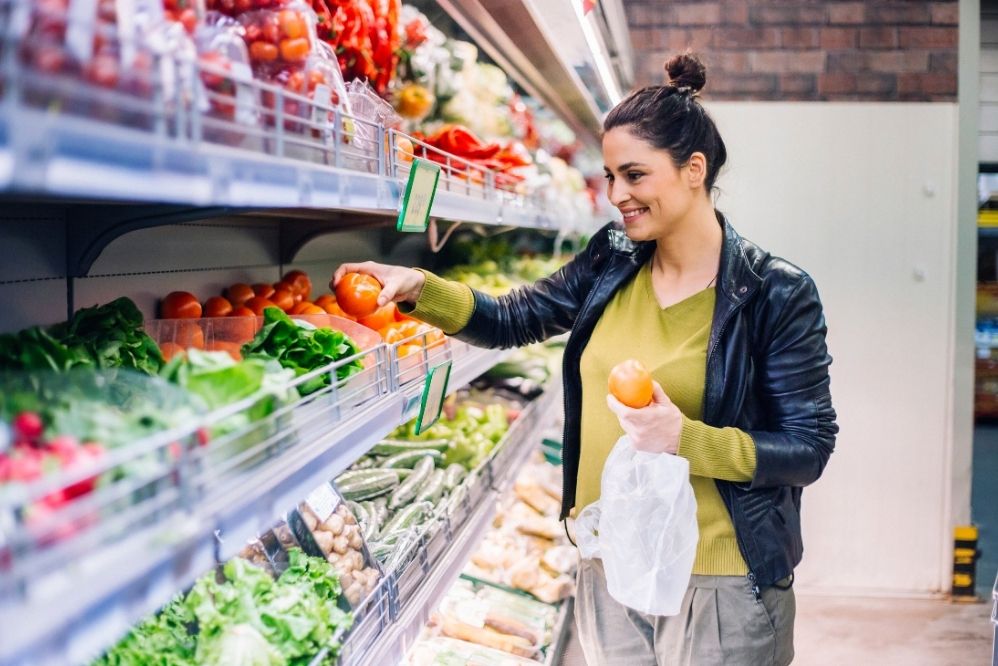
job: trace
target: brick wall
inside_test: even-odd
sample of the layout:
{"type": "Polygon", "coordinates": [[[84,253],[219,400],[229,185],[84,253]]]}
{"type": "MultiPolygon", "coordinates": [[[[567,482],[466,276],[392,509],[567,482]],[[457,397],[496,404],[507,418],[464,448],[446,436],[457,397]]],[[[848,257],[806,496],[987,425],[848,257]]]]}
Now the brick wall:
{"type": "Polygon", "coordinates": [[[683,1],[661,0],[624,0],[636,53],[636,85],[660,84],[665,78],[663,63],[672,55],[690,48],[702,56],[708,69],[705,98],[727,100],[784,100],[955,101],[957,89],[958,1],[929,2],[770,0],[762,3],[750,0],[683,1]]]}

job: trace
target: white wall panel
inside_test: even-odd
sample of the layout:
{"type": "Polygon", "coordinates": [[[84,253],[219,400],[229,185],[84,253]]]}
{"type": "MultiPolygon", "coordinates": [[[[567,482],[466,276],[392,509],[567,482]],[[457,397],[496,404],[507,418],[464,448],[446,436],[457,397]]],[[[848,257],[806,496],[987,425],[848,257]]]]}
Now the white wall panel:
{"type": "Polygon", "coordinates": [[[952,346],[957,105],[953,104],[752,103],[714,103],[709,106],[727,144],[730,162],[718,181],[723,193],[718,203],[738,230],[767,249],[800,265],[814,277],[825,306],[832,357],[832,392],[842,431],[824,478],[803,493],[805,560],[799,571],[800,586],[842,592],[929,593],[949,589],[947,552],[951,546],[949,457],[952,449],[948,402],[952,372],[952,346]]]}

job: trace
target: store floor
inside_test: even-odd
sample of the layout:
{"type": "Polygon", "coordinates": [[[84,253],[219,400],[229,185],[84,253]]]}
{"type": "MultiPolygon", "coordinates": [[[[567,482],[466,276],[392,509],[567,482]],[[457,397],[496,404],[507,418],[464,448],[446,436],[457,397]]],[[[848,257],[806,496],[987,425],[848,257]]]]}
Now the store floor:
{"type": "MultiPolygon", "coordinates": [[[[793,666],[834,666],[872,664],[879,666],[964,666],[968,664],[990,664],[992,642],[991,605],[982,603],[963,605],[940,600],[847,598],[820,596],[799,596],[795,638],[796,656],[793,666]]],[[[568,644],[562,662],[562,666],[587,666],[576,640],[568,644]]]]}

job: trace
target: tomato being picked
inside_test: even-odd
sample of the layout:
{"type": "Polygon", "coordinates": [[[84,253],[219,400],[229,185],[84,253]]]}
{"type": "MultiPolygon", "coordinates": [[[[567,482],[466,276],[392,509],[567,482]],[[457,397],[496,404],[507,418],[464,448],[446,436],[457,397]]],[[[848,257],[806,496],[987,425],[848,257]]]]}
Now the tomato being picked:
{"type": "Polygon", "coordinates": [[[346,273],[335,287],[336,300],[339,306],[347,313],[355,317],[365,317],[375,312],[378,308],[377,302],[382,290],[381,284],[373,277],[359,273],[346,273]]]}
{"type": "Polygon", "coordinates": [[[633,408],[642,408],[651,403],[653,392],[652,378],[650,374],[641,363],[631,358],[618,364],[611,370],[609,377],[609,392],[622,403],[633,408]]]}

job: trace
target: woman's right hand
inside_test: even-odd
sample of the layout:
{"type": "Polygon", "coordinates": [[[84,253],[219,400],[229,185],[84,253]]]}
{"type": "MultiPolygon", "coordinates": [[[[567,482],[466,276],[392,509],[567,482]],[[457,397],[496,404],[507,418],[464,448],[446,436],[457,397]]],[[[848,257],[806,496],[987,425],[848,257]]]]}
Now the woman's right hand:
{"type": "Polygon", "coordinates": [[[390,302],[406,302],[414,304],[418,299],[422,291],[425,281],[424,274],[417,270],[404,267],[367,262],[342,264],[336,271],[329,285],[331,290],[335,291],[336,286],[345,274],[353,272],[369,275],[382,284],[382,290],[378,300],[378,307],[383,306],[390,302]]]}

